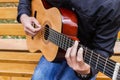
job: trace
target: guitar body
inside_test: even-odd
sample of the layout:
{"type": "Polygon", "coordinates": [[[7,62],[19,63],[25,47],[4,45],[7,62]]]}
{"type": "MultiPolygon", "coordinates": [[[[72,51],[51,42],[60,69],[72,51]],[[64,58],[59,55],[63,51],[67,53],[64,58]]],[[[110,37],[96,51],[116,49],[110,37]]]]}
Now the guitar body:
{"type": "Polygon", "coordinates": [[[27,41],[27,45],[30,52],[35,52],[40,50],[41,52],[45,57],[48,61],[53,61],[58,59],[58,60],[62,58],[64,58],[65,51],[59,48],[60,47],[56,45],[48,40],[45,39],[44,36],[45,35],[44,28],[45,27],[47,26],[60,33],[62,33],[69,36],[70,37],[74,39],[77,39],[77,27],[78,29],[77,23],[77,19],[75,14],[71,11],[63,9],[58,9],[54,7],[53,7],[46,9],[45,6],[47,6],[42,3],[44,2],[45,4],[45,0],[41,1],[43,0],[32,0],[32,13],[33,17],[35,13],[36,16],[37,21],[38,20],[42,27],[42,28],[36,36],[33,37],[35,38],[31,38],[31,36],[26,35],[27,41]]]}

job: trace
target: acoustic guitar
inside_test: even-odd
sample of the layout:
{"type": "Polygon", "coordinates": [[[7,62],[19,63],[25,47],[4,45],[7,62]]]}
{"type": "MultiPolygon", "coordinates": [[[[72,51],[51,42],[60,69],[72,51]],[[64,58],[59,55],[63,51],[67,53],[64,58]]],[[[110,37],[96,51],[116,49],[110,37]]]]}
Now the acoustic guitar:
{"type": "MultiPolygon", "coordinates": [[[[64,9],[59,9],[55,7],[47,8],[45,8],[44,1],[40,0],[32,0],[32,14],[39,22],[41,24],[42,28],[39,32],[35,37],[33,37],[26,35],[27,37],[27,44],[30,51],[31,52],[35,52],[39,50],[41,51],[41,52],[48,61],[53,61],[57,59],[59,60],[60,59],[64,56],[65,52],[69,46],[70,48],[74,43],[75,40],[78,40],[77,35],[78,26],[77,25],[77,19],[76,15],[72,11],[64,9]],[[62,56],[60,57],[58,58],[59,57],[57,56],[62,56]]],[[[104,57],[99,54],[98,54],[84,46],[84,45],[79,44],[79,47],[83,47],[84,51],[84,61],[88,64],[95,69],[96,69],[103,73],[109,77],[113,80],[120,80],[120,63],[118,63],[110,59],[104,57]]]]}

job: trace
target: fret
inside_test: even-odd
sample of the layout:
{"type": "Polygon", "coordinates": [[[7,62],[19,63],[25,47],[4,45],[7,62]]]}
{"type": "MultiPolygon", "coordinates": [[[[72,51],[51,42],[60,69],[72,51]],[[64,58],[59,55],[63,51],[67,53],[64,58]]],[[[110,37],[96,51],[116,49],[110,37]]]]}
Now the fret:
{"type": "Polygon", "coordinates": [[[67,45],[66,42],[67,44],[66,39],[67,38],[64,34],[63,36],[64,39],[63,44],[64,45],[63,49],[66,49],[67,45]]]}
{"type": "MultiPolygon", "coordinates": [[[[71,46],[71,43],[75,42],[70,39],[70,38],[63,34],[61,34],[55,31],[50,28],[49,27],[49,32],[46,33],[49,35],[48,39],[59,46],[61,48],[65,50],[67,50],[67,48],[72,46],[73,44],[71,46]]],[[[48,30],[47,29],[47,31],[48,31],[48,30]]]]}
{"type": "Polygon", "coordinates": [[[61,44],[61,48],[64,49],[64,43],[63,45],[64,41],[63,43],[64,39],[62,34],[61,37],[62,39],[61,44]]]}
{"type": "Polygon", "coordinates": [[[65,46],[64,50],[65,49],[66,51],[69,46],[69,41],[68,40],[70,39],[66,38],[65,41],[66,46],[65,46]]]}
{"type": "Polygon", "coordinates": [[[91,51],[90,56],[89,64],[91,64],[91,60],[93,52],[94,51],[91,51]]]}
{"type": "Polygon", "coordinates": [[[54,43],[55,44],[57,45],[56,36],[52,29],[49,29],[49,35],[50,37],[48,38],[52,38],[51,39],[54,43]]]}
{"type": "Polygon", "coordinates": [[[56,39],[57,38],[55,34],[52,30],[51,28],[49,31],[49,33],[51,37],[51,38],[55,44],[57,44],[56,39]]]}
{"type": "Polygon", "coordinates": [[[69,38],[66,38],[66,42],[65,40],[66,44],[65,50],[69,49],[67,48],[70,47],[69,44],[69,40],[68,42],[69,38]]]}
{"type": "MultiPolygon", "coordinates": [[[[58,34],[59,38],[58,41],[59,39],[58,43],[59,41],[59,46],[61,49],[62,44],[61,43],[62,39],[60,34],[60,37],[58,34]]],[[[57,34],[56,33],[56,35],[57,35],[57,34]]]]}
{"type": "Polygon", "coordinates": [[[83,57],[84,61],[85,60],[87,52],[87,47],[85,47],[83,57]]]}
{"type": "Polygon", "coordinates": [[[86,63],[88,63],[90,66],[95,67],[97,59],[97,58],[93,51],[89,50],[87,50],[87,54],[86,55],[88,56],[84,57],[88,59],[86,63]]]}
{"type": "Polygon", "coordinates": [[[88,64],[89,64],[90,58],[90,53],[87,48],[86,57],[85,55],[85,60],[84,61],[88,64]]]}
{"type": "Polygon", "coordinates": [[[54,35],[53,36],[55,38],[55,41],[57,45],[59,45],[59,35],[57,35],[57,33],[53,32],[54,35]],[[55,37],[54,36],[55,36],[55,37]]]}
{"type": "Polygon", "coordinates": [[[60,36],[61,38],[61,44],[60,48],[64,49],[63,48],[63,43],[62,45],[63,41],[62,43],[63,39],[62,35],[60,36]]]}
{"type": "Polygon", "coordinates": [[[99,58],[98,65],[98,70],[102,71],[103,72],[105,61],[105,59],[104,58],[100,56],[99,58]]]}
{"type": "Polygon", "coordinates": [[[68,39],[68,47],[71,47],[71,41],[72,40],[68,39]]]}
{"type": "Polygon", "coordinates": [[[96,55],[92,50],[92,56],[90,65],[94,67],[96,66],[97,57],[97,53],[96,55]]]}
{"type": "Polygon", "coordinates": [[[67,50],[68,46],[69,47],[68,43],[72,43],[71,42],[70,38],[69,38],[62,34],[62,35],[58,33],[56,33],[55,36],[60,36],[56,38],[56,40],[59,44],[58,45],[59,47],[65,50],[67,50]],[[70,42],[68,42],[69,39],[70,42]]]}
{"type": "Polygon", "coordinates": [[[106,64],[106,67],[104,73],[105,74],[110,77],[112,78],[113,73],[114,71],[115,65],[111,60],[110,62],[109,58],[106,64]]]}
{"type": "Polygon", "coordinates": [[[105,62],[104,69],[103,70],[103,74],[105,71],[106,66],[108,59],[108,57],[105,62]]]}
{"type": "Polygon", "coordinates": [[[60,42],[60,46],[59,47],[63,49],[64,47],[63,43],[64,39],[63,41],[63,35],[58,35],[61,37],[60,42]]]}
{"type": "Polygon", "coordinates": [[[64,35],[64,49],[67,49],[67,39],[64,35]]]}
{"type": "Polygon", "coordinates": [[[100,55],[98,53],[97,57],[98,55],[97,59],[95,69],[97,69],[99,59],[100,55]]]}

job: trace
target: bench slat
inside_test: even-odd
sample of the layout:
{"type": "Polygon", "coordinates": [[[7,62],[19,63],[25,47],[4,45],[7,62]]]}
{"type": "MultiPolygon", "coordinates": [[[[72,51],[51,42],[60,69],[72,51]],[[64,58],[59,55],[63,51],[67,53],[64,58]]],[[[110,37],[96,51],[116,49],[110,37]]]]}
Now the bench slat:
{"type": "Polygon", "coordinates": [[[15,7],[0,7],[0,19],[16,19],[17,13],[17,8],[15,7]]]}
{"type": "Polygon", "coordinates": [[[110,58],[115,61],[120,63],[120,54],[119,56],[115,55],[110,58]]]}
{"type": "Polygon", "coordinates": [[[1,44],[0,45],[0,50],[18,50],[21,51],[19,50],[23,51],[21,50],[27,51],[28,49],[26,43],[26,39],[0,39],[0,43],[3,43],[1,44]]]}
{"type": "Polygon", "coordinates": [[[0,2],[19,2],[19,0],[0,0],[0,2]]]}
{"type": "Polygon", "coordinates": [[[112,80],[110,78],[103,74],[104,73],[99,72],[97,76],[97,79],[95,80],[112,80]]]}
{"type": "Polygon", "coordinates": [[[16,24],[12,23],[14,24],[0,24],[0,35],[16,35],[19,36],[17,35],[21,36],[25,36],[25,33],[22,25],[20,24],[16,24]]]}
{"type": "Polygon", "coordinates": [[[12,77],[11,80],[30,80],[32,78],[28,77],[12,77]]]}
{"type": "MultiPolygon", "coordinates": [[[[0,50],[28,50],[26,42],[26,39],[0,39],[0,43],[3,43],[1,44],[0,45],[0,50]]],[[[115,49],[114,47],[115,53],[116,54],[120,54],[120,42],[116,42],[115,49]]],[[[1,27],[0,30],[1,32],[1,27]]]]}
{"type": "Polygon", "coordinates": [[[0,80],[10,80],[10,76],[0,76],[0,80]]]}
{"type": "Polygon", "coordinates": [[[118,41],[115,43],[114,52],[116,54],[120,54],[120,41],[118,41]]]}
{"type": "Polygon", "coordinates": [[[118,33],[118,39],[120,39],[120,30],[118,33]]]}
{"type": "Polygon", "coordinates": [[[0,68],[0,75],[3,76],[22,76],[20,77],[25,76],[23,77],[27,76],[30,77],[33,73],[36,66],[36,64],[32,64],[20,63],[5,63],[1,62],[0,65],[1,65],[0,68]]]}
{"type": "Polygon", "coordinates": [[[38,62],[42,55],[41,53],[36,53],[22,52],[12,52],[0,51],[0,62],[11,62],[24,63],[38,63],[38,62]]]}

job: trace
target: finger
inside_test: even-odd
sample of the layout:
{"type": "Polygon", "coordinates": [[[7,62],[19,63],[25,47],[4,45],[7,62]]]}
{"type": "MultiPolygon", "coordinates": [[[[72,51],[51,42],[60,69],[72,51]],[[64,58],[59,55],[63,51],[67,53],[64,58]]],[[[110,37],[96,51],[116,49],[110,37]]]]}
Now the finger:
{"type": "Polygon", "coordinates": [[[67,49],[65,56],[67,62],[70,67],[71,65],[71,61],[70,57],[71,47],[67,49]]]}
{"type": "Polygon", "coordinates": [[[25,29],[26,34],[32,36],[36,35],[34,34],[36,33],[34,33],[29,30],[25,29]]]}
{"type": "Polygon", "coordinates": [[[36,24],[37,27],[40,27],[40,25],[38,21],[38,20],[33,17],[32,16],[31,21],[35,24],[36,24]]]}
{"type": "Polygon", "coordinates": [[[41,27],[41,26],[38,21],[39,20],[37,20],[33,17],[32,16],[32,20],[31,20],[34,25],[35,23],[35,29],[36,31],[40,29],[41,27]]]}
{"type": "Polygon", "coordinates": [[[77,61],[82,64],[83,62],[84,64],[83,60],[84,62],[83,57],[83,49],[84,48],[80,47],[77,54],[77,61]]]}
{"type": "Polygon", "coordinates": [[[25,26],[26,30],[31,31],[33,33],[35,33],[35,28],[30,24],[25,26]]]}
{"type": "Polygon", "coordinates": [[[70,52],[71,59],[73,63],[76,63],[76,57],[78,44],[78,41],[75,41],[74,45],[72,47],[71,54],[70,52]]]}

